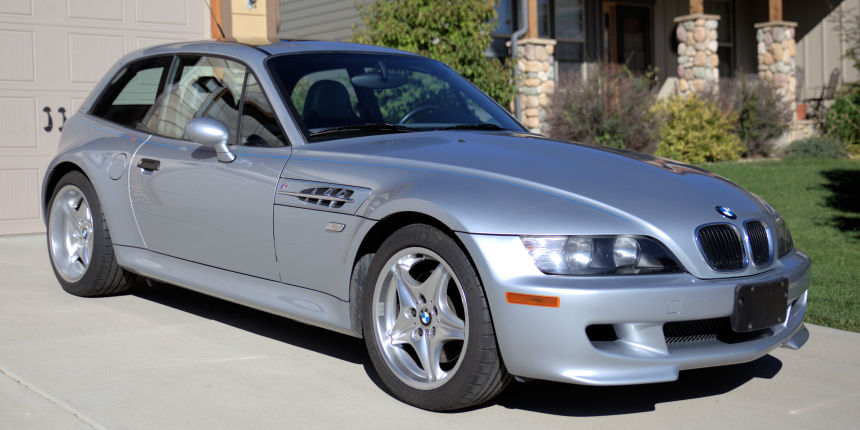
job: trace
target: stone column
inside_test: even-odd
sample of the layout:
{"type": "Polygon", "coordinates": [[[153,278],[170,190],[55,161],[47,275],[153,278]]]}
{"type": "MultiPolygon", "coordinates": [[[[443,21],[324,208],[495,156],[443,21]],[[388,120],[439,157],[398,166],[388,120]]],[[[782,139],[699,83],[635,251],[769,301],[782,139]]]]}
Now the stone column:
{"type": "Polygon", "coordinates": [[[677,71],[679,80],[678,86],[679,94],[685,96],[694,93],[705,93],[717,91],[719,82],[719,58],[717,53],[718,43],[717,29],[720,16],[697,13],[673,18],[676,25],[678,63],[677,71]]]}
{"type": "Polygon", "coordinates": [[[519,72],[519,87],[517,97],[520,97],[522,116],[519,120],[534,133],[545,134],[548,130],[548,121],[551,97],[555,89],[556,78],[555,73],[554,48],[557,41],[550,39],[527,38],[519,41],[516,55],[519,72]]]}
{"type": "Polygon", "coordinates": [[[795,30],[797,23],[781,21],[771,21],[769,22],[755,24],[757,45],[758,73],[760,78],[770,82],[776,87],[779,94],[794,113],[796,103],[796,62],[795,57],[796,53],[795,30]]]}

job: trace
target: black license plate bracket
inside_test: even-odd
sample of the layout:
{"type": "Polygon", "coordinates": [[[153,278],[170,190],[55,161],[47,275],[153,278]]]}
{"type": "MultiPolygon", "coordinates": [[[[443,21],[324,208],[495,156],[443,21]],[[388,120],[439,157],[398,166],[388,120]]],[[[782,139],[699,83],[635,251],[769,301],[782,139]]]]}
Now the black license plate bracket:
{"type": "Polygon", "coordinates": [[[758,330],[783,323],[786,316],[788,292],[788,279],[780,279],[779,280],[760,283],[738,285],[735,289],[734,309],[730,319],[732,328],[736,332],[740,333],[758,330]]]}

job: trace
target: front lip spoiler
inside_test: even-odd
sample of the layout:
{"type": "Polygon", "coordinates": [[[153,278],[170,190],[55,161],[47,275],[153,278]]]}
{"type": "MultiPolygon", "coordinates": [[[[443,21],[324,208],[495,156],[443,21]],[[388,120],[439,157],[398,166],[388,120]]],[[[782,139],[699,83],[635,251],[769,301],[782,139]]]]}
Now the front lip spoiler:
{"type": "Polygon", "coordinates": [[[795,334],[789,339],[784,343],[781,346],[788,349],[797,350],[806,344],[809,338],[809,332],[805,325],[801,323],[801,326],[795,334]]]}

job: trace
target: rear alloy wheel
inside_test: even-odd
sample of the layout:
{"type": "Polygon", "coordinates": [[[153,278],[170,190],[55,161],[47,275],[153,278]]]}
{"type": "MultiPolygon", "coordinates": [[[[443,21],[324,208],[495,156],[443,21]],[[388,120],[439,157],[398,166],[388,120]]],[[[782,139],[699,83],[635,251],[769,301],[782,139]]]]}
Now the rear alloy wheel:
{"type": "Polygon", "coordinates": [[[50,244],[53,262],[58,275],[67,282],[73,283],[79,281],[87,271],[92,257],[93,231],[92,213],[89,204],[82,191],[74,185],[69,184],[60,189],[55,195],[50,217],[50,244]]]}
{"type": "Polygon", "coordinates": [[[65,291],[78,296],[96,296],[121,293],[129,289],[134,277],[117,265],[108,229],[99,201],[89,180],[81,172],[73,171],[62,177],[58,183],[49,205],[47,239],[50,258],[55,274],[65,291]]]}
{"type": "Polygon", "coordinates": [[[371,265],[363,295],[364,334],[371,358],[382,380],[395,396],[408,403],[428,410],[446,410],[463,408],[485,401],[499,393],[510,380],[499,357],[490,315],[480,282],[469,260],[453,240],[440,230],[426,225],[412,225],[395,232],[380,248],[371,265]]]}

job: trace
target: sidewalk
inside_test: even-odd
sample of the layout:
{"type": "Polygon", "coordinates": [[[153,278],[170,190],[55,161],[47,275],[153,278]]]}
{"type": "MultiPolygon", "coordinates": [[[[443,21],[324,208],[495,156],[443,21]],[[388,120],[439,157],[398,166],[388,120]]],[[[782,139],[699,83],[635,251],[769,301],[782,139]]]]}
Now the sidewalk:
{"type": "Polygon", "coordinates": [[[131,429],[326,428],[475,428],[736,428],[849,429],[860,424],[860,334],[809,325],[810,341],[799,351],[780,349],[752,363],[722,368],[683,372],[678,382],[630,387],[587,387],[544,382],[514,383],[491,405],[460,413],[429,413],[399,403],[380,389],[368,361],[362,341],[173,287],[138,288],[133,295],[94,299],[77,298],[63,292],[50,269],[43,235],[0,237],[0,428],[17,429],[127,428],[131,429]]]}

